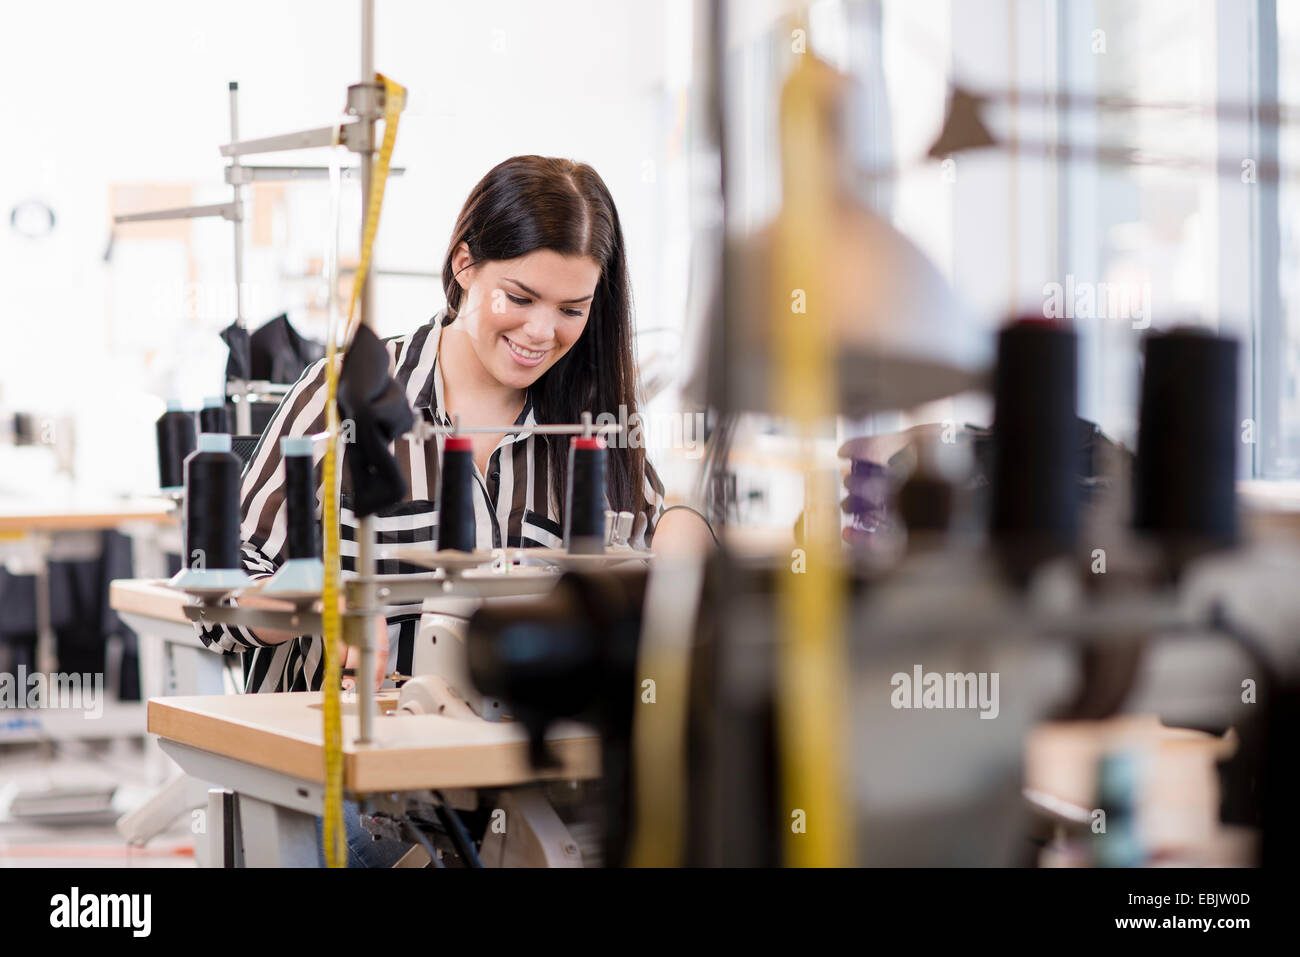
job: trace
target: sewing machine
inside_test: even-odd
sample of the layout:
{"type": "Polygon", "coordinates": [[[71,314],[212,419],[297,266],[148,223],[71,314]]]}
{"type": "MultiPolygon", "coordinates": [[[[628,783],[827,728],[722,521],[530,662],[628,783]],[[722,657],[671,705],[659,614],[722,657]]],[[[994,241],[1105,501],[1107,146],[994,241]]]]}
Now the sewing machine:
{"type": "MultiPolygon", "coordinates": [[[[379,593],[393,611],[408,610],[418,601],[422,614],[410,676],[398,676],[403,685],[374,696],[377,712],[370,742],[358,744],[363,694],[350,693],[344,703],[343,736],[346,793],[365,803],[374,832],[416,844],[432,839],[412,821],[438,820],[437,808],[452,812],[502,811],[510,827],[485,832],[477,859],[487,865],[576,866],[599,857],[598,831],[574,816],[589,810],[591,798],[578,783],[600,776],[600,741],[593,730],[571,722],[548,730],[546,745],[557,766],[538,770],[531,765],[528,727],[512,719],[500,698],[480,693],[471,678],[466,649],[468,622],[476,611],[487,606],[519,609],[553,590],[566,564],[581,567],[645,566],[649,554],[612,541],[608,555],[594,556],[535,550],[472,555],[437,553],[428,545],[393,546],[385,556],[431,568],[430,574],[378,576],[379,593]],[[538,787],[549,780],[567,782],[557,790],[538,787]]],[[[190,810],[204,820],[207,839],[196,849],[201,861],[214,866],[316,866],[324,767],[320,693],[159,697],[149,701],[148,729],[187,775],[118,825],[132,841],[142,844],[179,814],[190,810]],[[207,793],[196,781],[220,786],[207,793]]],[[[112,600],[145,628],[152,618],[174,631],[193,630],[192,620],[209,619],[275,627],[320,628],[315,595],[280,593],[274,603],[258,596],[259,589],[186,601],[181,590],[154,583],[117,582],[112,600]]],[[[463,862],[472,856],[448,839],[438,849],[438,855],[463,862]]],[[[412,857],[429,863],[427,848],[412,857]]],[[[435,830],[432,841],[457,830],[435,830]]]]}

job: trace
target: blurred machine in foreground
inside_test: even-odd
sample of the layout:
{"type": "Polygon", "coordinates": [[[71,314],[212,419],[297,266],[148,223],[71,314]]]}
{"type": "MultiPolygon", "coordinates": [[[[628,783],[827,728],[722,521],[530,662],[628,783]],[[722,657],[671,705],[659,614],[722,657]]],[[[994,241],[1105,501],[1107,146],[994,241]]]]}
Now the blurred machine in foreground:
{"type": "MultiPolygon", "coordinates": [[[[1241,541],[1233,479],[1237,437],[1235,342],[1192,327],[1151,334],[1147,343],[1136,459],[1081,424],[1076,411],[1077,344],[1071,328],[1035,317],[1007,324],[996,340],[958,348],[972,333],[938,273],[912,245],[847,191],[843,80],[809,52],[796,57],[781,102],[784,203],[775,220],[746,236],[726,216],[730,101],[721,87],[725,4],[713,4],[707,143],[715,149],[724,217],[704,227],[718,254],[698,390],[722,423],[747,410],[776,413],[807,452],[804,517],[794,549],[728,546],[714,556],[659,556],[648,578],[633,689],[654,688],[652,698],[632,697],[630,863],[668,864],[1048,865],[1239,864],[1285,860],[1297,845],[1290,809],[1300,794],[1286,744],[1296,731],[1300,604],[1283,583],[1300,573],[1300,550],[1241,541]],[[824,504],[837,502],[843,466],[816,456],[837,415],[905,408],[982,383],[994,396],[995,420],[980,434],[987,487],[975,496],[943,430],[907,441],[907,468],[895,476],[880,462],[848,470],[849,499],[880,495],[879,510],[850,503],[864,534],[845,548],[824,504]],[[870,554],[876,532],[893,542],[870,554]]],[[[534,633],[532,608],[505,608],[470,623],[470,645],[498,646],[507,634],[536,636],[527,659],[498,657],[492,688],[526,687],[534,721],[571,714],[574,700],[600,696],[600,673],[573,643],[589,624],[586,599],[534,633]]]]}

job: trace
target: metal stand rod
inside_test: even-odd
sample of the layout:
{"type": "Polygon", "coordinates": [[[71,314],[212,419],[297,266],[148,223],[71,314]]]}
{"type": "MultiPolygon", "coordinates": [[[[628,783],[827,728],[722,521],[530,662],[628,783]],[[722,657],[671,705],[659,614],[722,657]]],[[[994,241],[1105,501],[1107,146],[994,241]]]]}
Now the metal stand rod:
{"type": "MultiPolygon", "coordinates": [[[[358,743],[372,742],[376,704],[373,683],[375,647],[373,626],[370,613],[374,607],[374,585],[365,583],[362,587],[363,601],[360,611],[367,616],[360,636],[359,675],[357,679],[359,727],[358,743]]],[[[358,160],[361,176],[362,206],[362,243],[365,237],[365,227],[373,186],[373,154],[375,117],[368,113],[360,118],[362,140],[358,160]]],[[[361,84],[375,83],[374,56],[374,0],[361,0],[361,84]]],[[[370,516],[359,520],[357,573],[364,578],[372,578],[375,572],[375,546],[373,524],[370,516]]],[[[360,324],[373,327],[373,284],[367,279],[361,291],[360,304],[360,324]]]]}
{"type": "MultiPolygon", "coordinates": [[[[359,731],[356,743],[368,743],[374,740],[373,728],[376,706],[373,679],[375,668],[374,618],[371,613],[374,606],[374,584],[362,584],[364,597],[361,611],[364,616],[361,628],[358,674],[356,685],[358,692],[359,731]]],[[[373,578],[375,571],[375,551],[372,518],[366,517],[359,520],[357,572],[364,578],[373,578]]]]}
{"type": "MultiPolygon", "coordinates": [[[[620,424],[594,425],[589,428],[582,425],[535,425],[523,427],[513,423],[508,425],[492,425],[472,427],[440,426],[425,423],[407,434],[403,437],[428,439],[438,435],[483,434],[507,434],[576,435],[588,437],[599,435],[621,433],[626,428],[620,424]]],[[[314,442],[323,442],[327,440],[328,432],[318,432],[308,437],[314,442]]]]}
{"type": "MultiPolygon", "coordinates": [[[[242,328],[246,325],[243,309],[243,238],[242,215],[234,221],[234,258],[236,323],[242,328]]],[[[238,141],[238,83],[233,81],[229,83],[230,124],[232,141],[238,141]]],[[[230,168],[233,180],[232,191],[232,203],[241,211],[242,189],[237,171],[240,165],[239,157],[235,156],[231,160],[230,168]]]]}
{"type": "MultiPolygon", "coordinates": [[[[373,83],[375,74],[374,63],[374,5],[373,0],[362,0],[361,47],[361,82],[366,84],[373,83]]],[[[368,173],[370,168],[368,163],[362,162],[363,174],[368,173]]],[[[373,124],[370,129],[373,133],[373,124]]]]}
{"type": "MultiPolygon", "coordinates": [[[[235,322],[240,329],[247,328],[243,305],[243,249],[242,192],[239,157],[234,156],[227,171],[232,183],[232,202],[238,213],[233,222],[234,242],[235,322]]],[[[236,403],[236,430],[238,434],[247,435],[252,433],[250,397],[245,390],[236,403]]],[[[229,85],[231,140],[237,142],[239,138],[238,123],[238,83],[233,81],[229,85]]]]}
{"type": "MultiPolygon", "coordinates": [[[[508,425],[490,425],[471,427],[461,427],[456,416],[456,421],[450,426],[441,426],[423,423],[419,429],[409,434],[415,437],[427,439],[437,435],[482,434],[511,434],[576,435],[588,438],[598,435],[620,433],[626,431],[626,426],[615,423],[595,425],[588,420],[581,425],[561,424],[534,425],[523,427],[513,423],[508,425]]],[[[589,417],[590,413],[583,414],[589,417]]]]}

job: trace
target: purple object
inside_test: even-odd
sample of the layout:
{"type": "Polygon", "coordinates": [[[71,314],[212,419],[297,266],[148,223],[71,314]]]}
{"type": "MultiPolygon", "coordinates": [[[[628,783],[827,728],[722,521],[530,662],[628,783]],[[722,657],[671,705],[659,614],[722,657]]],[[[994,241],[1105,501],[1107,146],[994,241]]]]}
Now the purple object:
{"type": "Polygon", "coordinates": [[[843,479],[847,494],[841,504],[842,510],[849,516],[844,536],[849,542],[862,541],[862,536],[869,536],[892,525],[889,513],[892,479],[889,467],[865,460],[851,460],[849,474],[843,479]]]}

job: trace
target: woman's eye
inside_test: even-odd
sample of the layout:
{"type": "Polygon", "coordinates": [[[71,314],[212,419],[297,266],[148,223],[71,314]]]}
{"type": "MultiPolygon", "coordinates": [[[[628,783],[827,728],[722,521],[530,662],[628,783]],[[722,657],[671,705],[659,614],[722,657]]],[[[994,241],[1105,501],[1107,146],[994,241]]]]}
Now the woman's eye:
{"type": "Polygon", "coordinates": [[[523,306],[529,304],[530,300],[507,293],[507,298],[514,304],[523,306]]]}
{"type": "Polygon", "coordinates": [[[584,313],[582,309],[564,309],[563,312],[567,315],[574,318],[581,318],[584,313]]]}

